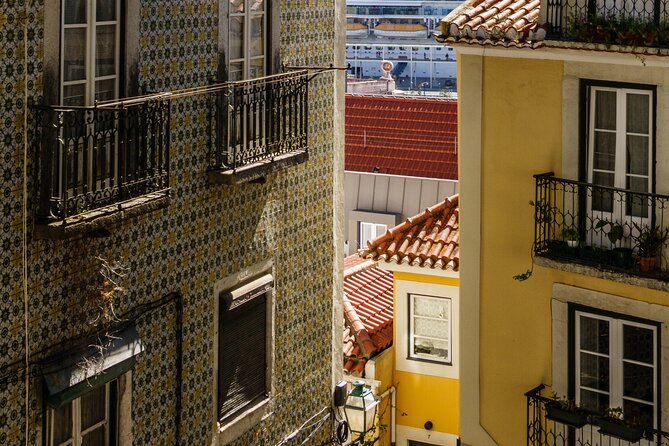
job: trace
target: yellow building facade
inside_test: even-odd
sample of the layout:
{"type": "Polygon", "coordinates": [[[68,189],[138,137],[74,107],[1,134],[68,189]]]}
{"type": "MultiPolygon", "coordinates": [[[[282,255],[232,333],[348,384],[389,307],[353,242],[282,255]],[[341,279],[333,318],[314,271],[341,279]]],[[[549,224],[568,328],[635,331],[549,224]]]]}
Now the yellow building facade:
{"type": "MultiPolygon", "coordinates": [[[[663,204],[669,189],[669,130],[663,124],[669,111],[669,60],[646,49],[542,40],[531,32],[523,38],[473,39],[462,34],[464,9],[460,8],[443,20],[442,37],[457,48],[458,60],[461,245],[460,262],[461,341],[460,392],[462,396],[460,426],[462,444],[475,446],[667,444],[669,394],[661,390],[667,388],[669,297],[666,275],[666,256],[652,272],[642,271],[637,259],[620,266],[609,257],[586,258],[592,249],[607,257],[610,248],[626,246],[635,258],[642,257],[638,238],[645,227],[665,228],[663,204]],[[587,425],[571,429],[545,418],[544,407],[549,404],[552,391],[589,410],[587,425]],[[621,407],[625,421],[646,427],[642,438],[627,441],[600,431],[605,408],[621,407]],[[566,254],[553,251],[557,245],[570,249],[568,228],[574,228],[577,247],[566,254]],[[623,226],[620,240],[610,240],[616,224],[623,226]],[[639,208],[633,207],[637,196],[644,197],[639,208]]],[[[535,23],[547,18],[542,10],[535,23]]]]}

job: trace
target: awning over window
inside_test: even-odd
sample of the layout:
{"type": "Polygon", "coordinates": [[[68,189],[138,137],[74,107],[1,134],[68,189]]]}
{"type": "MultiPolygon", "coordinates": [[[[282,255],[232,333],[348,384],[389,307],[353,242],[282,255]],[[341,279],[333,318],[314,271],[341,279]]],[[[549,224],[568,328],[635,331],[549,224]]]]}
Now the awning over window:
{"type": "Polygon", "coordinates": [[[131,326],[118,331],[112,331],[105,336],[97,337],[93,339],[81,348],[67,354],[60,354],[45,361],[43,365],[43,373],[46,386],[46,399],[49,406],[58,407],[77,398],[92,388],[106,383],[113,380],[132,368],[136,361],[136,356],[143,351],[143,346],[135,327],[131,326]]]}

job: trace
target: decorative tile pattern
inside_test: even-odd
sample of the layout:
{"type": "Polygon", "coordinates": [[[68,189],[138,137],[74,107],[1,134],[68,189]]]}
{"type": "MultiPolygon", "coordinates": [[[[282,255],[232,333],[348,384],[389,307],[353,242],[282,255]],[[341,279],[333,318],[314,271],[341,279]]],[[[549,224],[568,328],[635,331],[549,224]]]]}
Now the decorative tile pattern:
{"type": "MultiPolygon", "coordinates": [[[[99,278],[97,257],[119,260],[129,267],[126,293],[115,296],[114,305],[117,314],[132,314],[173,292],[183,295],[183,349],[181,445],[210,444],[215,427],[213,412],[214,309],[213,283],[260,261],[274,259],[276,282],[276,389],[273,414],[239,439],[236,445],[275,444],[330,402],[332,363],[333,177],[333,124],[332,72],[315,78],[310,87],[310,160],[306,163],[269,176],[265,185],[213,186],[206,184],[207,152],[207,110],[203,96],[172,102],[171,198],[169,207],[122,222],[109,237],[59,241],[32,239],[29,214],[27,241],[28,344],[34,359],[44,358],[65,342],[91,330],[87,322],[96,310],[90,299],[90,285],[99,278]]],[[[32,208],[32,166],[23,167],[25,129],[31,137],[33,123],[23,128],[24,93],[35,103],[40,103],[44,80],[44,0],[29,1],[27,48],[23,44],[22,13],[28,0],[4,0],[0,7],[0,333],[0,445],[24,444],[25,417],[28,412],[31,444],[42,434],[40,371],[31,369],[29,410],[25,408],[22,366],[25,356],[23,256],[23,177],[28,177],[28,209],[32,208]]],[[[142,91],[163,91],[207,84],[217,71],[218,3],[207,0],[140,1],[139,85],[142,91]]],[[[145,347],[133,373],[133,438],[137,445],[166,445],[175,443],[177,326],[174,302],[145,313],[136,322],[145,347]]],[[[333,62],[335,11],[334,0],[281,0],[281,59],[289,65],[328,65],[333,62]]],[[[309,440],[318,445],[330,431],[323,427],[309,440]]],[[[32,159],[33,144],[28,144],[28,160],[32,159]]],[[[305,441],[307,432],[295,440],[305,441]]]]}

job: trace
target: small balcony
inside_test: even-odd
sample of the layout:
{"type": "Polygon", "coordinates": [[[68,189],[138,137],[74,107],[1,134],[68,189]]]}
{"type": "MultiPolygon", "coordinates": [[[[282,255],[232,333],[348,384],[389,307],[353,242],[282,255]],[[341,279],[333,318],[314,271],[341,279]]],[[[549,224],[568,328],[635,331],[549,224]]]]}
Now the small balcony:
{"type": "Polygon", "coordinates": [[[308,159],[308,79],[306,71],[297,71],[250,80],[226,83],[211,87],[214,94],[209,96],[211,113],[210,117],[209,181],[213,183],[234,184],[260,180],[268,173],[304,162],[308,159]]]}
{"type": "Polygon", "coordinates": [[[626,46],[635,48],[644,47],[669,48],[669,13],[666,0],[548,0],[546,21],[551,25],[547,32],[547,38],[555,40],[626,46]]]}
{"type": "Polygon", "coordinates": [[[607,422],[606,415],[586,410],[579,410],[578,415],[567,413],[547,413],[547,406],[555,407],[557,400],[553,398],[541,395],[545,385],[540,385],[525,394],[527,401],[527,446],[669,446],[669,433],[656,429],[633,424],[617,426],[615,422],[607,422]]]}
{"type": "Polygon", "coordinates": [[[534,207],[535,233],[533,250],[536,255],[564,263],[576,263],[610,271],[669,282],[669,271],[667,271],[666,248],[669,241],[669,215],[669,196],[609,187],[554,177],[552,173],[535,175],[536,185],[536,197],[531,203],[534,207]]]}
{"type": "Polygon", "coordinates": [[[157,96],[134,100],[99,103],[94,106],[83,107],[41,106],[36,108],[37,136],[39,151],[36,155],[37,171],[37,222],[48,224],[69,224],[90,216],[98,216],[115,212],[137,204],[136,199],[143,197],[145,201],[167,196],[169,187],[170,103],[157,96]]]}

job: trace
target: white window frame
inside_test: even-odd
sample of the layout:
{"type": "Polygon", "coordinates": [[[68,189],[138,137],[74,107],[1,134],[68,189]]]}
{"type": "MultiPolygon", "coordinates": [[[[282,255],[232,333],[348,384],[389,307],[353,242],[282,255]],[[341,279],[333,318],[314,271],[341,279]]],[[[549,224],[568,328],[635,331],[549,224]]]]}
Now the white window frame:
{"type": "Polygon", "coordinates": [[[60,100],[62,105],[65,100],[65,88],[69,86],[84,85],[84,105],[92,105],[95,100],[95,88],[98,81],[114,79],[114,98],[118,98],[119,94],[120,62],[121,32],[121,0],[115,0],[116,12],[116,20],[96,22],[96,0],[87,0],[86,9],[86,24],[65,24],[65,12],[67,0],[62,1],[60,20],[60,50],[61,54],[60,61],[60,100]],[[65,81],[65,29],[86,29],[85,69],[86,77],[82,80],[65,81]],[[115,71],[114,75],[96,76],[96,30],[98,26],[110,26],[115,25],[115,71]]]}
{"type": "MultiPolygon", "coordinates": [[[[266,76],[268,68],[267,66],[268,42],[267,34],[268,30],[268,0],[262,0],[263,4],[262,11],[251,12],[251,6],[255,0],[243,0],[243,5],[242,12],[229,12],[229,19],[230,23],[234,18],[241,18],[243,30],[242,43],[242,58],[229,58],[229,66],[240,63],[242,64],[242,68],[241,79],[229,79],[233,81],[242,80],[247,80],[266,76]],[[251,24],[253,19],[262,18],[262,44],[263,50],[261,55],[251,56],[251,24]],[[262,61],[262,73],[251,73],[252,61],[262,61]]],[[[233,27],[228,25],[228,41],[232,42],[232,35],[231,31],[233,27]]]]}
{"type": "Polygon", "coordinates": [[[387,230],[387,225],[379,223],[368,222],[364,221],[359,221],[359,233],[360,241],[359,246],[364,249],[367,245],[367,242],[373,240],[378,237],[384,234],[387,230]],[[363,236],[365,230],[365,227],[369,227],[371,236],[368,239],[363,236]]]}
{"type": "MultiPolygon", "coordinates": [[[[105,433],[105,444],[99,446],[109,446],[110,444],[116,444],[116,442],[110,442],[111,437],[119,434],[111,431],[110,421],[111,423],[110,400],[111,395],[109,382],[104,385],[105,391],[105,415],[104,419],[82,431],[81,420],[81,397],[75,399],[67,403],[71,407],[72,429],[72,435],[67,441],[60,443],[54,443],[54,436],[55,410],[50,408],[47,411],[47,446],[81,446],[82,444],[84,435],[97,429],[104,425],[105,433]]],[[[116,408],[116,427],[118,430],[118,409],[120,397],[120,391],[117,391],[117,400],[114,405],[116,408]]],[[[115,385],[119,386],[118,381],[115,385]]]]}
{"type": "MultiPolygon", "coordinates": [[[[653,399],[652,403],[653,411],[653,427],[657,428],[658,418],[658,363],[657,340],[659,335],[657,326],[634,321],[623,318],[619,318],[581,310],[575,310],[574,315],[574,372],[575,402],[580,405],[581,388],[591,392],[609,395],[609,407],[613,408],[622,407],[625,399],[651,405],[651,402],[623,396],[623,363],[635,363],[635,361],[623,358],[623,327],[627,325],[647,329],[653,332],[652,346],[653,350],[653,399]],[[580,381],[581,351],[591,355],[609,357],[609,392],[582,386],[580,381]],[[580,349],[580,338],[581,317],[596,319],[608,322],[609,326],[609,355],[580,349]]],[[[638,363],[648,368],[647,363],[638,363]]]]}
{"type": "MultiPolygon", "coordinates": [[[[627,158],[627,136],[648,136],[647,194],[651,192],[654,180],[652,167],[654,139],[653,124],[655,111],[653,90],[645,89],[607,87],[590,84],[587,98],[588,116],[587,165],[587,182],[594,185],[594,173],[614,173],[614,188],[627,189],[627,177],[642,178],[646,176],[628,173],[627,158]],[[649,105],[648,116],[648,127],[649,131],[647,135],[627,132],[627,94],[634,94],[647,96],[649,105]],[[614,171],[594,169],[595,132],[615,133],[616,137],[615,152],[615,162],[614,171]],[[596,98],[598,92],[612,92],[616,94],[616,130],[600,129],[595,128],[596,114],[596,98]]],[[[620,212],[616,212],[615,195],[613,196],[613,213],[592,209],[592,197],[588,197],[588,209],[598,213],[601,219],[612,221],[620,216],[620,212]]],[[[630,220],[636,217],[627,214],[627,208],[625,203],[620,203],[624,208],[625,218],[630,220]]],[[[652,210],[648,208],[648,216],[642,218],[649,218],[652,210]]]]}
{"type": "Polygon", "coordinates": [[[427,361],[448,364],[452,364],[452,331],[453,303],[451,298],[412,293],[408,293],[409,301],[408,305],[409,309],[409,318],[408,335],[409,333],[408,359],[427,361]],[[415,334],[416,320],[421,319],[445,321],[447,325],[447,338],[432,338],[425,336],[415,334]],[[445,314],[440,317],[420,316],[414,315],[414,304],[416,299],[423,299],[439,301],[445,305],[445,314]],[[432,339],[447,343],[447,353],[446,358],[428,353],[416,353],[414,349],[417,339],[432,339]]]}

